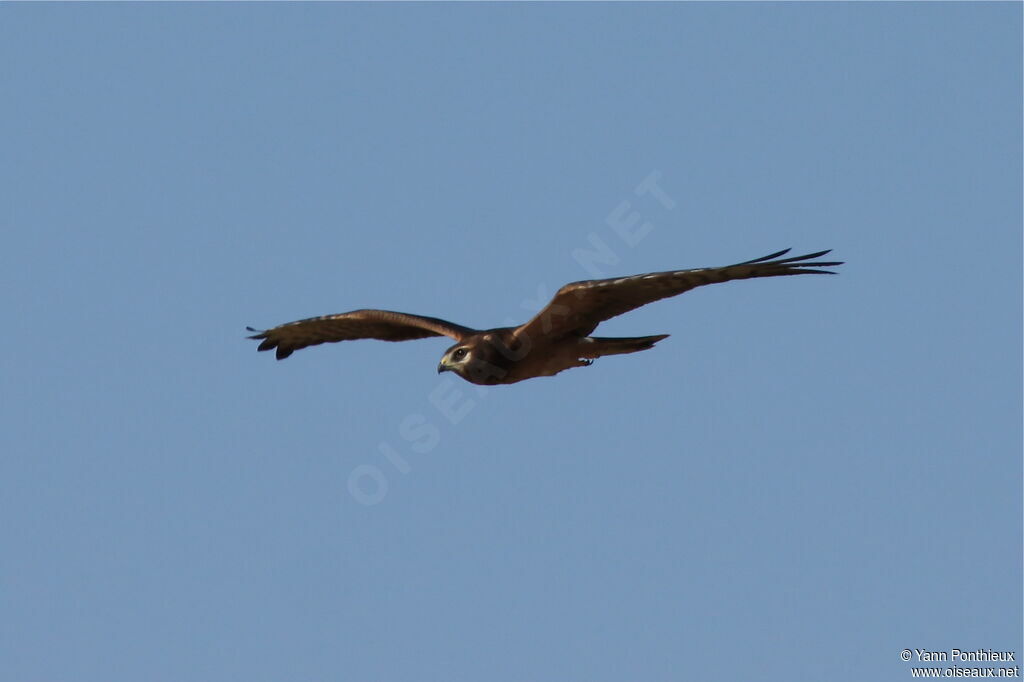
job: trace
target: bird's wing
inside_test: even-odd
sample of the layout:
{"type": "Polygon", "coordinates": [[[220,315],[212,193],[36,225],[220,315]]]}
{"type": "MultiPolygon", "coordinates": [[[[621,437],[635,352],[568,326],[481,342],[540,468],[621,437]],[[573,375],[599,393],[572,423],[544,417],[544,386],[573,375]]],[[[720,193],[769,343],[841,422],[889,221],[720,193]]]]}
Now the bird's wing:
{"type": "Polygon", "coordinates": [[[821,267],[841,266],[842,262],[818,261],[813,260],[831,252],[827,250],[801,256],[780,258],[790,251],[786,249],[760,258],[729,266],[653,273],[613,279],[581,281],[567,284],[558,291],[550,303],[533,318],[515,330],[516,336],[523,339],[558,338],[569,335],[588,336],[601,322],[660,299],[675,296],[700,286],[740,279],[816,273],[835,274],[821,267]]]}
{"type": "Polygon", "coordinates": [[[384,310],[365,309],[345,313],[305,319],[285,324],[263,331],[247,327],[251,331],[260,333],[247,338],[262,340],[257,350],[264,351],[276,348],[276,359],[284,359],[299,349],[328,342],[362,339],[375,339],[387,341],[403,341],[438,336],[447,336],[460,341],[466,336],[477,331],[441,319],[384,310]]]}

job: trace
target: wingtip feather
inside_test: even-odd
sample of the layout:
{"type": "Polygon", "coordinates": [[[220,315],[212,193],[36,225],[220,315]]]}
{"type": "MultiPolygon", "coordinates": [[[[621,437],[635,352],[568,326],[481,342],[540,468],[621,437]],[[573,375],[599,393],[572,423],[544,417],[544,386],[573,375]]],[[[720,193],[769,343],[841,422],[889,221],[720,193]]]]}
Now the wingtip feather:
{"type": "Polygon", "coordinates": [[[784,255],[790,252],[792,248],[787,248],[780,251],[755,259],[741,263],[740,265],[754,264],[772,260],[784,255]]]}

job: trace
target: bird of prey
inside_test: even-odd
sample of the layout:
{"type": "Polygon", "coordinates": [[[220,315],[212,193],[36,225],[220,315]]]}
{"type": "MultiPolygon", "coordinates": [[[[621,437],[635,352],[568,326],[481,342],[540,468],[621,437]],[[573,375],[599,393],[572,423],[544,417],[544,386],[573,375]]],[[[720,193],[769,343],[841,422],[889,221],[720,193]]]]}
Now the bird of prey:
{"type": "Polygon", "coordinates": [[[482,385],[509,384],[540,376],[553,376],[569,368],[589,366],[598,357],[648,350],[668,334],[623,338],[591,337],[591,333],[604,321],[660,299],[675,296],[704,285],[743,279],[806,274],[836,274],[823,268],[838,266],[843,262],[815,261],[831,250],[785,258],[789,248],[766,256],[730,266],[660,272],[618,278],[573,282],[562,287],[544,309],[521,326],[478,330],[432,317],[375,309],[366,309],[300,320],[262,331],[248,327],[255,335],[247,338],[260,340],[259,351],[275,349],[278,361],[291,355],[296,350],[324,343],[360,339],[403,341],[444,335],[457,341],[443,353],[437,372],[451,371],[472,383],[482,385]]]}

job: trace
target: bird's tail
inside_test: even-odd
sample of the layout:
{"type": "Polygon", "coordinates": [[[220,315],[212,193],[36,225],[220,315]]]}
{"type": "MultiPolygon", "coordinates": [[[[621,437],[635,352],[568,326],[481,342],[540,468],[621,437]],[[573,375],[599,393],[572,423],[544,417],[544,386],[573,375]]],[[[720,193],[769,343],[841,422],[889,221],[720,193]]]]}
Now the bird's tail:
{"type": "Polygon", "coordinates": [[[617,338],[597,337],[592,337],[588,339],[591,343],[584,345],[583,357],[594,358],[610,355],[631,353],[650,349],[658,342],[670,336],[663,334],[654,336],[617,338]]]}

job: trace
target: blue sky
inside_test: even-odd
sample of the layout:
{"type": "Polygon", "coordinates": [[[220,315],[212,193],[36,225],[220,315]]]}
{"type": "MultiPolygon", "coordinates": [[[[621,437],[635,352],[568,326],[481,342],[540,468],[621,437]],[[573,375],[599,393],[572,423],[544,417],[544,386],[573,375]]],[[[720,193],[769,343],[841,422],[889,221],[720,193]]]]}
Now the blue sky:
{"type": "Polygon", "coordinates": [[[1021,4],[312,4],[5,4],[0,9],[2,299],[5,318],[0,421],[0,678],[7,680],[830,680],[909,680],[902,648],[1021,650],[1021,4]],[[304,351],[279,364],[244,338],[244,329],[370,306],[416,312],[485,328],[523,319],[562,283],[589,278],[586,253],[601,249],[600,276],[733,263],[791,246],[801,253],[830,247],[845,265],[840,276],[775,279],[710,286],[603,324],[602,335],[672,334],[654,350],[483,393],[434,369],[447,341],[356,342],[304,351]],[[620,219],[651,225],[629,244],[610,225],[620,219]],[[669,201],[635,188],[652,177],[669,201]]]}

